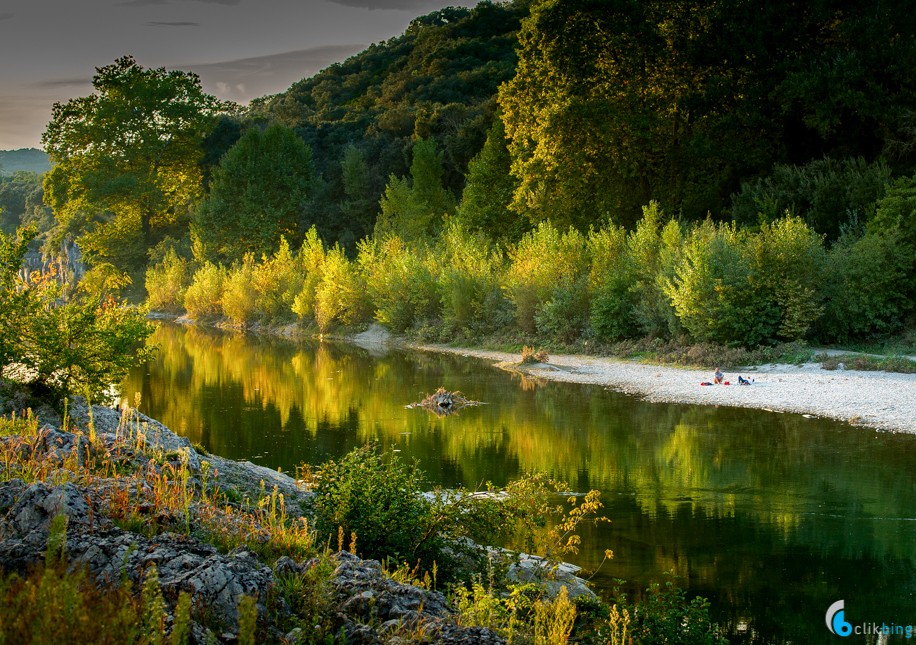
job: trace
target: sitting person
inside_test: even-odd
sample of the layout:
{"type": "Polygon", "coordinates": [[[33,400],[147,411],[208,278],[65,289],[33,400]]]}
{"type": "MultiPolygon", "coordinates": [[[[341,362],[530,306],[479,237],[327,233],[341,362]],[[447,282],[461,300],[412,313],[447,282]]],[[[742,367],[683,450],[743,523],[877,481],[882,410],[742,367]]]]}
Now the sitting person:
{"type": "Polygon", "coordinates": [[[719,367],[715,367],[714,379],[714,383],[717,384],[723,384],[724,374],[721,372],[719,367]]]}

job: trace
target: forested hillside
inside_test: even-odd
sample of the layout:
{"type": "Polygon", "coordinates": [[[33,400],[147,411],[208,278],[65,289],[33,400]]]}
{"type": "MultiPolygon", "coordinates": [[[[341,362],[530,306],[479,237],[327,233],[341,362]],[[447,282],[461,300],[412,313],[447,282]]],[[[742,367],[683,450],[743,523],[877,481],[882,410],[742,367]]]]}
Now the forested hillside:
{"type": "Polygon", "coordinates": [[[154,306],[229,317],[238,324],[294,318],[323,329],[376,319],[396,329],[434,329],[441,333],[517,333],[564,340],[648,337],[747,345],[788,340],[840,341],[898,333],[912,326],[916,293],[916,16],[903,1],[716,2],[525,0],[438,11],[414,20],[406,32],[243,109],[208,97],[194,74],[143,69],[129,56],[96,71],[95,94],[58,105],[42,141],[56,164],[43,185],[58,222],[52,236],[76,238],[90,263],[128,272],[147,287],[154,306]]]}
{"type": "Polygon", "coordinates": [[[348,246],[372,231],[379,207],[378,202],[390,175],[405,175],[410,167],[412,142],[417,138],[433,138],[442,150],[443,183],[455,196],[461,194],[469,161],[480,151],[496,110],[497,87],[514,75],[516,35],[522,17],[527,14],[527,2],[499,4],[484,2],[473,9],[449,8],[415,19],[403,35],[373,46],[346,61],[292,86],[287,92],[253,102],[247,118],[281,123],[293,128],[312,149],[315,171],[322,180],[311,202],[310,217],[324,237],[339,239],[348,246]]]}

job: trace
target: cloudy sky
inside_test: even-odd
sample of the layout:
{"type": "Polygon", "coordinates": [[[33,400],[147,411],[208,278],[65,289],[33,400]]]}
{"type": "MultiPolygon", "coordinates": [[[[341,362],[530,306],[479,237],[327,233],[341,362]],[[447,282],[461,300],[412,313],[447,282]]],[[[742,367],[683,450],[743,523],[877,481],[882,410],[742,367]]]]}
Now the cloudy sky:
{"type": "Polygon", "coordinates": [[[40,136],[50,118],[52,103],[92,93],[91,79],[96,67],[107,65],[122,55],[133,55],[142,66],[195,71],[200,76],[205,90],[221,98],[242,102],[287,89],[291,84],[357,52],[369,45],[402,33],[412,18],[448,5],[473,6],[476,1],[434,0],[0,0],[0,150],[40,146],[40,136]]]}

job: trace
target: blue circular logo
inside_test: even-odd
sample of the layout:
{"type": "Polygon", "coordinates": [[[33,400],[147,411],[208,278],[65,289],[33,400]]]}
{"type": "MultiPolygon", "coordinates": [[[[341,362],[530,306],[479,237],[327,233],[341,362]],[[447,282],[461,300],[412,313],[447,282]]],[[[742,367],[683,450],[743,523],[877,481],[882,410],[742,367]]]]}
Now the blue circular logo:
{"type": "Polygon", "coordinates": [[[843,637],[848,637],[853,631],[851,624],[845,620],[844,600],[838,600],[831,605],[827,610],[825,618],[827,626],[831,633],[843,637]]]}

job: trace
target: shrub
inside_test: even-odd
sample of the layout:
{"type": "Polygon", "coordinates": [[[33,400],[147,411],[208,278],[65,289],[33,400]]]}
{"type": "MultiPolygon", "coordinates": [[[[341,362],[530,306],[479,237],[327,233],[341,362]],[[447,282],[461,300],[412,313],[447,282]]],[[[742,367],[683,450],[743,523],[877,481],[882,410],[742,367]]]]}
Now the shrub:
{"type": "Polygon", "coordinates": [[[669,580],[663,585],[654,582],[646,591],[647,595],[645,601],[631,603],[625,594],[616,589],[607,633],[602,635],[611,643],[631,642],[635,645],[657,645],[677,643],[683,645],[719,645],[728,642],[719,635],[719,629],[709,618],[709,601],[699,596],[688,601],[685,592],[669,580]],[[623,634],[627,634],[629,641],[622,638],[623,634]]]}
{"type": "Polygon", "coordinates": [[[366,320],[368,307],[365,296],[365,285],[355,265],[347,259],[342,248],[336,245],[328,251],[323,265],[321,279],[316,288],[315,301],[315,318],[319,328],[323,332],[327,331],[336,323],[349,325],[366,320]]]}
{"type": "Polygon", "coordinates": [[[145,285],[148,296],[147,303],[152,310],[176,313],[183,308],[186,291],[191,281],[190,263],[185,259],[178,256],[174,249],[168,249],[162,261],[148,269],[146,274],[145,285]]]}
{"type": "Polygon", "coordinates": [[[288,318],[292,315],[292,308],[295,298],[301,291],[303,281],[298,259],[292,255],[289,245],[285,237],[281,237],[279,247],[276,253],[269,257],[264,257],[261,263],[255,265],[252,274],[252,285],[255,291],[255,306],[259,317],[270,323],[288,318]]]}
{"type": "Polygon", "coordinates": [[[340,526],[346,535],[356,534],[360,551],[365,557],[414,562],[422,555],[419,551],[424,537],[424,526],[431,511],[431,503],[421,495],[423,488],[423,476],[416,463],[405,464],[394,455],[387,457],[374,445],[368,445],[351,452],[339,460],[326,462],[321,468],[314,503],[317,530],[326,540],[336,536],[340,526]]]}
{"type": "Polygon", "coordinates": [[[426,251],[421,247],[410,248],[399,236],[388,236],[380,242],[361,242],[358,262],[364,274],[372,303],[375,308],[375,318],[396,332],[402,332],[425,320],[438,316],[440,299],[432,261],[426,258],[426,251]]]}
{"type": "Polygon", "coordinates": [[[299,289],[293,300],[291,307],[300,320],[315,319],[315,301],[317,289],[320,282],[325,258],[325,249],[313,225],[306,235],[297,257],[296,261],[301,271],[299,289]]]}
{"type": "Polygon", "coordinates": [[[696,341],[740,345],[749,347],[805,337],[822,312],[820,285],[825,267],[825,257],[820,238],[798,218],[787,218],[763,226],[757,235],[737,230],[734,225],[715,225],[708,221],[693,229],[689,235],[672,278],[665,279],[665,289],[682,324],[696,341]]]}
{"type": "Polygon", "coordinates": [[[591,295],[589,318],[591,328],[599,339],[613,341],[637,335],[635,312],[636,297],[633,289],[635,281],[629,255],[626,248],[626,233],[622,227],[606,226],[597,231],[591,231],[588,238],[588,252],[592,260],[588,284],[591,295]]]}
{"type": "Polygon", "coordinates": [[[442,316],[445,327],[452,332],[467,329],[490,332],[501,322],[491,309],[493,302],[500,299],[499,276],[502,266],[502,258],[491,246],[489,240],[481,233],[474,234],[456,221],[449,220],[442,234],[436,252],[440,258],[441,268],[438,273],[438,284],[441,294],[442,316]]]}
{"type": "Polygon", "coordinates": [[[19,278],[18,271],[30,234],[22,232],[17,240],[0,233],[0,358],[0,371],[13,364],[19,367],[33,394],[56,404],[73,392],[100,400],[112,382],[120,382],[130,367],[148,358],[152,351],[142,343],[153,332],[153,327],[145,318],[145,311],[120,304],[109,294],[102,292],[90,293],[80,290],[66,298],[53,270],[45,275],[33,274],[27,282],[19,278]]]}
{"type": "Polygon", "coordinates": [[[893,333],[901,329],[912,311],[913,303],[901,287],[910,277],[911,260],[907,256],[908,246],[903,241],[898,230],[893,229],[880,233],[870,233],[858,239],[843,239],[829,251],[825,283],[826,301],[823,319],[818,326],[818,336],[826,342],[846,342],[853,339],[893,333]]]}
{"type": "Polygon", "coordinates": [[[224,284],[226,277],[226,272],[223,268],[219,267],[208,261],[203,264],[195,273],[193,278],[185,293],[184,302],[185,309],[189,316],[197,318],[222,314],[222,301],[224,284]]]}
{"type": "Polygon", "coordinates": [[[566,279],[559,285],[555,287],[551,296],[541,307],[539,312],[535,316],[536,327],[539,332],[562,342],[572,342],[581,335],[587,324],[590,310],[589,292],[587,286],[587,276],[583,274],[574,279],[566,279]]]}
{"type": "Polygon", "coordinates": [[[662,226],[663,215],[656,202],[652,202],[643,208],[643,217],[637,224],[636,229],[627,236],[627,249],[628,261],[626,269],[632,273],[630,287],[633,303],[632,313],[637,332],[644,336],[677,335],[681,330],[670,302],[665,296],[664,284],[674,273],[674,268],[679,258],[683,240],[679,225],[673,220],[662,226]]]}
{"type": "MultiPolygon", "coordinates": [[[[544,305],[555,296],[557,287],[571,291],[579,287],[580,279],[587,273],[588,265],[584,237],[572,227],[566,234],[561,234],[548,222],[543,222],[533,231],[527,234],[509,251],[510,264],[503,287],[516,308],[517,323],[523,332],[534,333],[537,329],[536,316],[540,313],[544,305]]],[[[578,325],[588,308],[582,309],[583,303],[575,299],[561,296],[550,316],[551,320],[567,312],[578,325]]]]}
{"type": "Polygon", "coordinates": [[[228,271],[224,283],[221,303],[223,314],[235,324],[241,326],[245,326],[254,320],[258,313],[257,304],[257,294],[254,284],[255,265],[253,255],[247,252],[240,264],[236,265],[228,271]]]}

